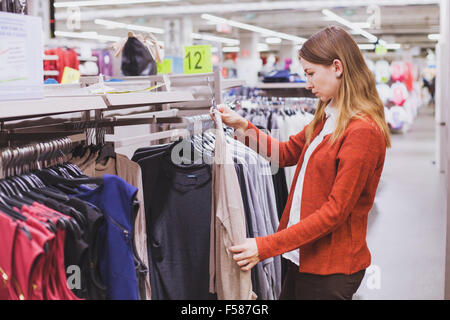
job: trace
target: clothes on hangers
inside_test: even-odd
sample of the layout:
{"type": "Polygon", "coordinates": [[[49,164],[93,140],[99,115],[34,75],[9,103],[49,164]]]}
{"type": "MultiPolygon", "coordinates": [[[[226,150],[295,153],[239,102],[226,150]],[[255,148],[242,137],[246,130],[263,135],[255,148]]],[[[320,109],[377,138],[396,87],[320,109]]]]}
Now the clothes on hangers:
{"type": "Polygon", "coordinates": [[[137,268],[139,277],[142,277],[142,281],[139,281],[140,287],[144,287],[140,291],[140,296],[147,300],[151,300],[151,289],[148,271],[149,262],[148,261],[147,237],[142,180],[142,176],[141,169],[137,163],[129,159],[124,155],[115,152],[113,156],[107,157],[97,162],[101,150],[92,153],[89,148],[85,154],[78,157],[71,157],[70,161],[80,167],[86,175],[90,176],[101,177],[107,174],[119,176],[131,185],[137,188],[136,200],[139,202],[139,209],[134,220],[133,235],[135,250],[137,254],[139,266],[137,268]]]}
{"type": "Polygon", "coordinates": [[[157,300],[166,299],[185,299],[208,300],[217,298],[208,292],[209,235],[211,200],[211,175],[209,166],[204,164],[195,164],[191,165],[175,164],[171,161],[171,150],[173,144],[137,149],[132,159],[141,166],[143,180],[147,227],[148,251],[148,256],[150,264],[150,281],[152,288],[152,298],[157,300]]]}
{"type": "MultiPolygon", "coordinates": [[[[270,129],[271,134],[280,141],[288,141],[290,136],[294,135],[303,130],[306,125],[312,121],[314,115],[308,112],[303,112],[293,109],[288,111],[288,109],[280,108],[270,110],[266,110],[263,112],[257,108],[254,112],[242,109],[239,113],[253,123],[256,123],[255,126],[260,129],[270,129]]],[[[284,168],[284,172],[286,181],[287,189],[290,189],[295,172],[296,166],[284,168]]],[[[287,194],[284,203],[283,208],[279,205],[278,210],[280,217],[287,200],[287,194]]],[[[277,179],[283,179],[283,176],[278,176],[277,179]]],[[[285,194],[285,191],[279,191],[281,192],[285,194]]],[[[278,181],[275,185],[279,185],[278,181]]]]}
{"type": "Polygon", "coordinates": [[[112,76],[114,75],[113,70],[114,70],[113,61],[113,56],[109,50],[104,49],[102,50],[93,50],[92,55],[96,57],[97,57],[97,62],[98,68],[100,73],[106,76],[112,76]]]}
{"type": "Polygon", "coordinates": [[[137,189],[129,184],[118,176],[105,174],[103,177],[105,183],[93,189],[82,186],[80,193],[73,196],[90,203],[100,209],[103,213],[105,217],[105,223],[100,230],[99,236],[106,240],[102,243],[103,247],[99,250],[100,256],[100,272],[105,283],[108,283],[107,296],[108,299],[119,300],[139,300],[139,290],[134,261],[135,261],[132,236],[133,232],[133,218],[134,214],[133,201],[137,193],[137,189]]]}
{"type": "Polygon", "coordinates": [[[125,299],[129,300],[145,298],[145,287],[140,296],[138,277],[140,271],[146,276],[148,270],[138,264],[133,243],[133,228],[138,208],[135,204],[136,188],[117,176],[105,174],[101,179],[68,177],[68,165],[35,171],[36,179],[40,179],[42,185],[32,183],[23,176],[13,179],[0,180],[1,189],[9,194],[0,196],[7,199],[7,203],[14,204],[13,211],[4,209],[4,204],[0,205],[0,233],[5,245],[1,250],[0,266],[3,282],[0,286],[0,298],[9,299],[47,299],[51,300],[108,299],[125,299]],[[64,172],[66,176],[58,176],[64,172]],[[29,190],[25,185],[32,186],[29,190]]]}
{"type": "Polygon", "coordinates": [[[210,292],[217,293],[219,299],[232,300],[252,300],[258,298],[252,290],[251,271],[242,271],[233,259],[232,253],[228,251],[229,247],[243,242],[246,238],[245,215],[243,201],[240,193],[235,191],[240,189],[239,182],[235,169],[231,154],[227,147],[224,134],[220,125],[216,135],[215,146],[215,157],[213,165],[212,182],[213,195],[212,202],[211,227],[210,280],[210,292]]]}
{"type": "Polygon", "coordinates": [[[52,78],[56,79],[60,84],[61,82],[65,66],[78,70],[79,68],[79,62],[77,53],[71,48],[65,48],[57,47],[59,48],[45,50],[44,55],[54,55],[58,56],[58,60],[44,60],[44,70],[49,71],[57,71],[59,72],[57,76],[45,76],[44,79],[52,78]]]}
{"type": "Polygon", "coordinates": [[[2,274],[2,283],[0,293],[0,298],[10,300],[40,300],[45,299],[78,300],[80,299],[68,288],[64,262],[64,245],[67,233],[71,231],[63,228],[60,223],[60,218],[69,221],[73,219],[34,201],[31,206],[14,207],[13,209],[23,217],[24,221],[15,220],[0,210],[0,229],[5,245],[0,256],[0,270],[2,274]],[[51,229],[49,223],[53,224],[58,229],[51,229]]]}

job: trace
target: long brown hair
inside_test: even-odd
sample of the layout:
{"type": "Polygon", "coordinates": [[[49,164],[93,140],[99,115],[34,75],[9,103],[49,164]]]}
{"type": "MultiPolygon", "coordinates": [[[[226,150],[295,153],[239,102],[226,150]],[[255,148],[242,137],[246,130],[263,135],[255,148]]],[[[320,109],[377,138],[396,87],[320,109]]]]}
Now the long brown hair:
{"type": "MultiPolygon", "coordinates": [[[[336,58],[341,61],[343,66],[343,71],[337,99],[337,106],[339,113],[336,128],[330,139],[330,143],[337,141],[343,134],[351,119],[355,118],[364,119],[364,116],[370,116],[383,133],[385,137],[387,147],[391,147],[389,129],[385,119],[384,106],[377,92],[374,78],[371,72],[368,68],[362,55],[356,43],[350,35],[340,27],[332,26],[324,29],[311,36],[302,46],[299,53],[300,57],[311,63],[330,66],[336,58]]],[[[325,102],[319,100],[316,112],[314,117],[306,132],[307,141],[311,142],[315,126],[325,118],[325,108],[329,101],[325,102]]]]}

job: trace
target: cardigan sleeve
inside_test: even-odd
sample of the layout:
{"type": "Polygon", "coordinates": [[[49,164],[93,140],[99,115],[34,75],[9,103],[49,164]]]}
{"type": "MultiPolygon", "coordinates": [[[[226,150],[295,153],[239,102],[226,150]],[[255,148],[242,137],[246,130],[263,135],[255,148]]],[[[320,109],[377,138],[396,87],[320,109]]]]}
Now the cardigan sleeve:
{"type": "Polygon", "coordinates": [[[357,202],[370,176],[374,174],[381,157],[385,154],[384,138],[374,128],[359,128],[348,133],[338,153],[338,166],[336,178],[327,201],[316,211],[296,224],[290,227],[270,235],[256,238],[260,261],[293,250],[318,239],[330,233],[345,221],[357,202]]]}
{"type": "Polygon", "coordinates": [[[305,133],[308,125],[299,133],[291,136],[287,142],[281,142],[276,139],[271,137],[263,132],[247,120],[248,122],[248,128],[243,132],[239,130],[236,131],[235,138],[242,142],[268,160],[277,165],[281,168],[296,165],[306,143],[306,138],[305,133]]]}

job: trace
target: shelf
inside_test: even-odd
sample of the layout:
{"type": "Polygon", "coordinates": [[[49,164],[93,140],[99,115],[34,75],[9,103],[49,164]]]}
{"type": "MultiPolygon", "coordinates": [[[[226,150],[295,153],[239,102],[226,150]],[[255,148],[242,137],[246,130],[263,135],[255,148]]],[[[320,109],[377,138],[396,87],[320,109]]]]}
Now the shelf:
{"type": "Polygon", "coordinates": [[[59,71],[53,70],[44,70],[43,75],[46,76],[57,76],[59,75],[59,71]]]}
{"type": "Polygon", "coordinates": [[[95,56],[78,56],[78,60],[81,61],[92,61],[97,62],[98,58],[95,56]]]}
{"type": "Polygon", "coordinates": [[[89,110],[106,109],[107,107],[101,96],[88,96],[82,97],[80,96],[75,99],[70,99],[67,97],[47,97],[43,99],[33,100],[5,101],[0,101],[0,120],[11,120],[48,115],[77,112],[85,111],[89,110]]]}
{"type": "Polygon", "coordinates": [[[54,61],[59,60],[59,56],[57,55],[44,55],[43,58],[43,60],[52,61],[54,61]]]}
{"type": "Polygon", "coordinates": [[[109,94],[103,95],[104,98],[109,110],[127,107],[148,106],[148,105],[163,104],[180,102],[195,101],[195,100],[191,92],[185,91],[179,91],[177,92],[155,92],[133,93],[113,94],[109,94]]]}
{"type": "Polygon", "coordinates": [[[245,80],[235,79],[223,79],[222,82],[222,89],[224,90],[236,87],[243,86],[247,83],[246,82],[245,80]]]}
{"type": "Polygon", "coordinates": [[[261,89],[293,89],[306,88],[306,83],[259,83],[254,87],[261,89]]]}

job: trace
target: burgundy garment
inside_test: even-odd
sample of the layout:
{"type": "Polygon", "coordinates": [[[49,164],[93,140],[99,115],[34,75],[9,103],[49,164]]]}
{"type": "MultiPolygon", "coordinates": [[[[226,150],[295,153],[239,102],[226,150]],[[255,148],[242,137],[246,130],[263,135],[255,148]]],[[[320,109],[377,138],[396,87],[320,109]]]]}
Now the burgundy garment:
{"type": "Polygon", "coordinates": [[[30,227],[30,231],[33,237],[44,250],[44,255],[35,266],[32,271],[30,287],[28,289],[28,296],[30,300],[43,300],[46,281],[49,275],[49,269],[50,263],[49,258],[53,254],[52,250],[53,242],[55,241],[56,235],[48,229],[43,223],[43,222],[33,216],[28,207],[24,206],[21,211],[22,215],[26,216],[27,218],[26,224],[30,227]],[[39,233],[43,236],[40,236],[36,233],[39,233]]]}
{"type": "Polygon", "coordinates": [[[5,214],[0,211],[0,241],[1,245],[0,264],[0,300],[6,300],[17,299],[14,288],[13,289],[11,281],[12,273],[12,265],[14,245],[18,224],[5,214]]]}
{"type": "MultiPolygon", "coordinates": [[[[52,274],[54,275],[54,279],[51,283],[52,292],[58,292],[56,297],[51,297],[60,300],[84,300],[77,297],[70,289],[67,285],[67,278],[65,270],[64,255],[64,247],[66,234],[65,230],[59,228],[56,236],[56,240],[53,247],[54,253],[52,256],[52,274]]],[[[34,202],[32,207],[30,208],[45,215],[49,216],[51,221],[56,225],[58,225],[58,220],[64,217],[69,220],[72,218],[36,202],[34,202]]]]}
{"type": "MultiPolygon", "coordinates": [[[[39,264],[39,259],[43,256],[44,252],[43,248],[34,240],[29,238],[29,235],[19,228],[16,235],[13,259],[13,263],[12,284],[20,301],[28,299],[28,289],[31,285],[32,273],[33,269],[38,262],[39,264]]],[[[33,232],[33,236],[38,235],[31,230],[33,228],[24,227],[30,231],[30,233],[33,232]]]]}

